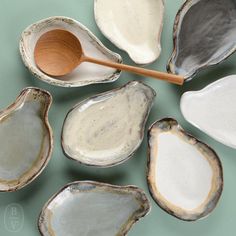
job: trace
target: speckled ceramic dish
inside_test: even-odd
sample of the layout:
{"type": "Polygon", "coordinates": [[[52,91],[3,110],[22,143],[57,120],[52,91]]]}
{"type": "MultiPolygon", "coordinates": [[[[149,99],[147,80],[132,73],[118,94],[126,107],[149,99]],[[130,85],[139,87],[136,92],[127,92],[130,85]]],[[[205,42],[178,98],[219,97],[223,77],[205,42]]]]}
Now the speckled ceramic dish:
{"type": "Polygon", "coordinates": [[[105,47],[96,36],[95,36],[84,26],[80,23],[70,18],[64,17],[50,17],[31,25],[23,31],[22,36],[20,42],[20,52],[24,63],[29,70],[38,78],[50,84],[58,86],[67,87],[78,87],[98,83],[106,83],[115,81],[120,75],[120,71],[110,68],[89,63],[83,63],[71,73],[67,75],[59,77],[51,77],[43,73],[36,65],[34,59],[34,50],[36,43],[40,37],[42,35],[48,31],[55,29],[63,29],[71,32],[78,37],[81,43],[83,48],[86,55],[96,58],[121,63],[122,61],[121,57],[118,54],[114,53],[105,47]]]}
{"type": "Polygon", "coordinates": [[[154,61],[159,57],[161,50],[161,36],[163,24],[164,8],[164,4],[163,0],[117,0],[113,1],[109,0],[95,0],[94,4],[95,18],[98,26],[105,36],[120,48],[126,51],[134,62],[138,64],[148,64],[154,61]]]}
{"type": "Polygon", "coordinates": [[[236,106],[233,104],[236,104],[236,75],[232,75],[223,78],[209,85],[205,88],[199,91],[188,92],[184,93],[181,99],[181,109],[182,113],[186,120],[206,133],[218,141],[224,144],[233,148],[236,148],[236,106]]]}
{"type": "Polygon", "coordinates": [[[148,159],[148,165],[147,178],[150,192],[154,199],[160,207],[168,213],[182,220],[189,221],[194,221],[206,216],[214,209],[221,195],[223,187],[223,172],[221,163],[215,151],[205,144],[185,132],[178,124],[176,120],[170,118],[166,118],[153,124],[149,130],[148,137],[149,152],[148,159]]]}
{"type": "Polygon", "coordinates": [[[63,126],[62,135],[62,147],[66,155],[70,158],[84,164],[100,167],[108,167],[117,165],[129,159],[140,145],[143,139],[145,125],[155,97],[155,91],[147,85],[137,81],[133,81],[120,88],[103,93],[87,99],[81,102],[71,109],[67,115],[63,126]]]}
{"type": "Polygon", "coordinates": [[[217,64],[224,60],[234,52],[236,48],[236,0],[187,0],[177,14],[174,27],[174,50],[168,65],[167,67],[169,72],[176,74],[180,74],[185,76],[186,80],[190,80],[194,75],[198,71],[209,66],[217,64]]]}
{"type": "Polygon", "coordinates": [[[42,211],[39,218],[38,224],[41,235],[46,236],[66,236],[64,235],[77,236],[79,235],[84,236],[125,236],[135,222],[146,215],[150,210],[150,204],[144,192],[140,189],[134,186],[117,186],[101,183],[89,181],[79,181],[67,185],[56,194],[47,202],[42,211]]]}
{"type": "Polygon", "coordinates": [[[0,191],[15,191],[25,186],[31,182],[40,174],[47,164],[51,156],[53,144],[52,131],[48,122],[48,113],[52,100],[51,95],[46,91],[36,88],[25,88],[15,102],[5,110],[0,112],[0,160],[0,191]]]}

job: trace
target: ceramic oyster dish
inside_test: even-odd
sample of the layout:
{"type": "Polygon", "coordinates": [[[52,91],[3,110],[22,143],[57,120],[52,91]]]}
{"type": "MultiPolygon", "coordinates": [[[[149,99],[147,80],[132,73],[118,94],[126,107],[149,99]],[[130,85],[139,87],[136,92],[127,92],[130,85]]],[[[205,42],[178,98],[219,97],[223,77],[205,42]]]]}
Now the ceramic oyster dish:
{"type": "Polygon", "coordinates": [[[235,122],[236,116],[236,108],[234,104],[236,103],[236,75],[232,75],[223,78],[209,85],[203,89],[199,91],[193,91],[187,92],[182,95],[180,105],[182,113],[186,120],[192,124],[196,127],[203,131],[216,140],[232,148],[236,148],[236,126],[235,122]]]}
{"type": "Polygon", "coordinates": [[[148,86],[138,81],[132,81],[121,87],[89,98],[79,103],[70,110],[65,119],[62,131],[62,147],[66,156],[81,163],[99,167],[108,167],[120,164],[128,159],[137,149],[140,145],[143,139],[145,125],[156,94],[154,90],[148,86]]]}
{"type": "Polygon", "coordinates": [[[36,88],[26,88],[21,93],[14,103],[6,109],[0,112],[0,140],[1,138],[0,147],[1,151],[0,156],[0,191],[15,191],[25,186],[34,180],[42,171],[46,166],[51,156],[53,144],[52,133],[48,120],[48,113],[52,100],[51,95],[46,91],[36,88]]]}
{"type": "Polygon", "coordinates": [[[161,52],[161,36],[163,24],[164,8],[164,4],[163,0],[138,0],[140,1],[132,0],[114,1],[106,0],[95,0],[94,5],[95,18],[98,26],[104,35],[119,48],[127,52],[133,61],[138,64],[148,64],[156,60],[159,56],[161,52]]]}
{"type": "Polygon", "coordinates": [[[235,24],[236,18],[236,8],[235,1],[229,0],[187,0],[181,8],[176,16],[174,28],[174,48],[173,53],[167,67],[168,71],[175,74],[180,74],[185,76],[186,80],[190,80],[198,71],[209,66],[220,63],[234,52],[236,48],[236,28],[235,24]]]}
{"type": "Polygon", "coordinates": [[[134,186],[118,186],[89,181],[79,181],[67,185],[50,199],[43,208],[39,218],[38,224],[41,235],[46,236],[50,236],[54,235],[61,236],[68,235],[73,236],[82,235],[113,236],[122,236],[126,235],[134,223],[149,212],[150,208],[149,202],[144,192],[140,189],[134,186]]]}
{"type": "Polygon", "coordinates": [[[67,75],[59,77],[52,77],[47,75],[40,70],[36,65],[34,59],[34,49],[37,42],[40,37],[45,33],[51,30],[56,29],[63,29],[68,31],[74,34],[80,41],[84,51],[86,55],[91,56],[95,58],[121,63],[122,61],[121,57],[118,54],[114,53],[105,47],[97,37],[83,25],[77,21],[73,19],[66,17],[50,17],[33,24],[28,27],[23,31],[20,42],[20,53],[22,58],[25,65],[30,71],[32,74],[41,80],[50,84],[65,87],[78,87],[98,83],[106,83],[115,81],[120,75],[120,71],[102,66],[97,65],[90,63],[83,63],[71,73],[67,75]]]}
{"type": "Polygon", "coordinates": [[[206,216],[214,209],[221,195],[223,187],[223,173],[221,163],[215,151],[205,144],[185,132],[173,118],[166,118],[153,124],[149,130],[148,137],[148,145],[149,149],[147,179],[150,192],[157,204],[168,213],[182,220],[189,221],[194,221],[206,216]]]}

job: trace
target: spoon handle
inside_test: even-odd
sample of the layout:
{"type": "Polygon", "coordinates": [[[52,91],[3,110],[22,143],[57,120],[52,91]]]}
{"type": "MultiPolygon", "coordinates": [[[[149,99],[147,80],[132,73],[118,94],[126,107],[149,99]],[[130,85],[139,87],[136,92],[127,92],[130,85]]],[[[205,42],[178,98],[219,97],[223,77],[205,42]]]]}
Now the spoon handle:
{"type": "Polygon", "coordinates": [[[82,60],[83,61],[101,65],[114,68],[117,69],[138,74],[145,76],[151,77],[157,79],[162,80],[175,84],[179,85],[183,85],[184,81],[184,77],[179,75],[170,74],[168,73],[151,70],[133,66],[131,66],[123,64],[110,62],[84,56],[82,60]]]}

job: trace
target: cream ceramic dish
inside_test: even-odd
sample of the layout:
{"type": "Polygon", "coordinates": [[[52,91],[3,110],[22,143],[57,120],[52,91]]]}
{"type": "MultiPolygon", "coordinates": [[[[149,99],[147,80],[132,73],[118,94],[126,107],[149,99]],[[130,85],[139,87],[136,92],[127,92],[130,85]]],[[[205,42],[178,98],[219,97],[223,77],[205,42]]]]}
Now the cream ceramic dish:
{"type": "Polygon", "coordinates": [[[117,62],[121,63],[122,61],[121,57],[118,54],[114,53],[105,47],[96,36],[95,36],[84,26],[80,23],[70,18],[64,17],[50,17],[29,26],[22,34],[20,42],[20,52],[24,63],[29,70],[38,78],[43,81],[53,85],[65,87],[78,87],[98,83],[106,83],[115,81],[120,75],[120,71],[102,66],[97,65],[90,63],[83,63],[71,73],[68,75],[55,78],[49,76],[43,73],[36,65],[34,59],[34,50],[36,43],[40,36],[48,31],[55,29],[63,29],[69,31],[79,38],[85,53],[87,56],[91,56],[99,59],[108,60],[113,62],[117,62]]]}
{"type": "Polygon", "coordinates": [[[0,112],[0,147],[1,151],[0,156],[0,191],[15,191],[25,186],[31,182],[40,174],[47,164],[51,156],[53,146],[52,131],[48,122],[48,113],[52,100],[51,95],[46,91],[36,88],[25,88],[15,102],[5,110],[0,112]]]}
{"type": "Polygon", "coordinates": [[[62,135],[62,147],[66,155],[70,158],[85,164],[100,167],[107,167],[119,164],[127,160],[137,149],[140,145],[143,139],[145,125],[156,94],[154,90],[141,82],[133,81],[120,88],[97,95],[79,103],[68,113],[63,126],[62,135]]]}
{"type": "Polygon", "coordinates": [[[187,0],[177,14],[174,27],[174,50],[168,65],[167,67],[169,72],[176,74],[180,74],[186,77],[186,80],[190,80],[198,71],[207,67],[221,62],[233,53],[236,49],[236,0],[187,0]]]}
{"type": "Polygon", "coordinates": [[[91,236],[122,236],[126,235],[134,223],[147,214],[150,210],[150,204],[144,192],[140,189],[134,186],[117,186],[89,181],[82,181],[80,182],[75,182],[67,185],[51,198],[44,207],[39,218],[38,224],[41,235],[46,236],[63,236],[67,235],[74,236],[82,235],[91,236]]]}
{"type": "Polygon", "coordinates": [[[182,113],[186,120],[212,137],[218,141],[224,144],[233,148],[236,148],[236,106],[234,105],[236,102],[236,75],[232,75],[221,79],[209,85],[205,88],[203,90],[184,93],[181,99],[181,105],[180,105],[182,113]]]}
{"type": "Polygon", "coordinates": [[[223,172],[221,163],[216,153],[208,146],[185,132],[178,124],[176,120],[170,118],[166,118],[153,124],[149,130],[148,137],[149,150],[147,178],[150,192],[154,199],[160,207],[168,213],[182,220],[189,221],[194,221],[206,216],[214,209],[221,195],[223,187],[223,172]]]}
{"type": "Polygon", "coordinates": [[[164,4],[163,0],[113,0],[115,1],[107,0],[95,0],[94,7],[96,23],[105,36],[118,47],[126,51],[134,62],[138,64],[148,64],[154,61],[159,57],[161,50],[161,36],[163,24],[164,10],[164,4]]]}

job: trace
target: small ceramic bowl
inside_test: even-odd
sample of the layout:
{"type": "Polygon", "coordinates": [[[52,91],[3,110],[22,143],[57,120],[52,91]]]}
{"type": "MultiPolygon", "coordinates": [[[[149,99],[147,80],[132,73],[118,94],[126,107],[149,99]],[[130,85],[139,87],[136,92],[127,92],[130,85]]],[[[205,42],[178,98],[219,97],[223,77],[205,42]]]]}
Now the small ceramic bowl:
{"type": "Polygon", "coordinates": [[[58,86],[67,87],[78,87],[87,85],[91,84],[112,82],[119,78],[121,72],[118,70],[102,66],[97,65],[90,63],[83,63],[78,67],[71,73],[67,75],[59,77],[52,77],[47,75],[37,68],[34,59],[34,49],[37,42],[40,37],[41,36],[48,31],[55,29],[63,29],[69,31],[79,38],[84,51],[86,55],[96,58],[106,60],[113,62],[121,63],[122,59],[119,55],[113,52],[106,48],[96,36],[83,25],[77,21],[73,19],[66,17],[49,17],[51,18],[44,19],[38,22],[31,25],[24,30],[20,42],[20,51],[22,59],[25,65],[30,71],[34,75],[41,80],[50,84],[58,86]]]}

